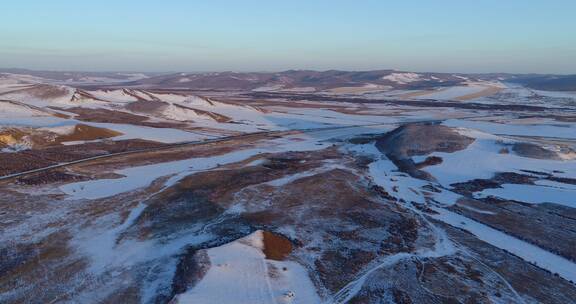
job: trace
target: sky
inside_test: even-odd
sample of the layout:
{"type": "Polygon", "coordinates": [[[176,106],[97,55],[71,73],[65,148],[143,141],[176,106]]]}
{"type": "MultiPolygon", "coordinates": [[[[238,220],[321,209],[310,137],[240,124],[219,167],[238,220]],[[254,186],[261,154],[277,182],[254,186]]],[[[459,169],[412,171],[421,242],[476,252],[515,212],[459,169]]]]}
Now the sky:
{"type": "Polygon", "coordinates": [[[576,0],[482,0],[478,1],[454,0],[374,0],[342,1],[336,0],[244,1],[156,0],[49,0],[0,0],[0,67],[51,70],[118,71],[164,72],[175,71],[274,71],[290,69],[329,69],[358,70],[393,69],[413,71],[454,72],[495,72],[576,74],[576,0]]]}

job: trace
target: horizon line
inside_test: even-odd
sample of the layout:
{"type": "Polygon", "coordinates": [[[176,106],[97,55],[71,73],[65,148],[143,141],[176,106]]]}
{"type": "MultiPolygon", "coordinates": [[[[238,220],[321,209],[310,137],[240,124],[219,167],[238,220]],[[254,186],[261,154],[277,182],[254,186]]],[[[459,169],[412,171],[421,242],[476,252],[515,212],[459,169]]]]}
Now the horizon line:
{"type": "Polygon", "coordinates": [[[497,74],[514,75],[561,75],[563,76],[576,75],[576,71],[572,73],[556,73],[534,72],[523,73],[511,72],[444,72],[428,71],[406,70],[390,68],[368,69],[339,69],[335,68],[329,69],[321,69],[305,68],[301,69],[295,68],[276,70],[213,70],[185,71],[187,70],[157,71],[127,70],[94,70],[72,69],[74,70],[66,69],[40,69],[16,67],[0,67],[0,73],[11,73],[9,72],[2,72],[2,70],[16,70],[36,72],[48,72],[71,73],[129,73],[168,74],[186,73],[191,74],[214,73],[282,73],[292,71],[330,72],[330,71],[353,72],[366,72],[389,71],[393,72],[416,73],[450,74],[483,75],[497,74]]]}

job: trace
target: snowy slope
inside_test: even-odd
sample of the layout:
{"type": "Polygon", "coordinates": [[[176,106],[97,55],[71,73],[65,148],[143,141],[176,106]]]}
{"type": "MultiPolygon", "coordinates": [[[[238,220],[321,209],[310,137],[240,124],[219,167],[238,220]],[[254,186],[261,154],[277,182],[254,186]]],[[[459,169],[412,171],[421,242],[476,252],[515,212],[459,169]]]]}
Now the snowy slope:
{"type": "Polygon", "coordinates": [[[263,241],[262,231],[257,231],[248,236],[225,245],[210,249],[206,251],[210,261],[210,267],[207,273],[198,284],[191,289],[175,298],[175,303],[188,304],[234,303],[239,304],[273,303],[282,304],[286,303],[301,304],[311,304],[320,303],[320,299],[316,293],[314,285],[308,276],[306,269],[297,263],[290,261],[279,261],[267,260],[262,250],[264,246],[263,241]]]}
{"type": "Polygon", "coordinates": [[[422,80],[420,75],[415,73],[392,73],[388,75],[381,78],[384,80],[386,80],[394,82],[400,84],[404,84],[408,83],[422,80]]]}

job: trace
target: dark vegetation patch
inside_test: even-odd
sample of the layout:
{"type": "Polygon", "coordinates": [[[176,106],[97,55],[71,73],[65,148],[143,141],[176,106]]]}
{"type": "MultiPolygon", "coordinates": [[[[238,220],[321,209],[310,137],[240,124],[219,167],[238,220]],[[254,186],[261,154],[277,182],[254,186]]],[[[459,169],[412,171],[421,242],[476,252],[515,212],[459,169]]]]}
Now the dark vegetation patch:
{"type": "Polygon", "coordinates": [[[134,112],[149,113],[154,113],[158,111],[160,111],[164,109],[168,106],[168,104],[164,102],[155,100],[140,100],[138,101],[132,102],[126,105],[125,108],[129,110],[134,112]]]}
{"type": "Polygon", "coordinates": [[[164,144],[145,140],[135,139],[134,140],[108,141],[86,143],[79,145],[73,145],[53,146],[39,149],[22,151],[14,153],[0,153],[0,175],[2,176],[50,166],[65,162],[69,162],[85,158],[115,153],[154,148],[162,146],[164,144]]]}
{"type": "Polygon", "coordinates": [[[554,204],[529,204],[489,197],[480,200],[466,199],[460,201],[450,209],[469,218],[501,231],[571,260],[576,261],[576,252],[572,249],[576,247],[576,209],[554,204]],[[483,212],[476,211],[481,209],[483,212]]]}
{"type": "Polygon", "coordinates": [[[462,150],[472,143],[474,139],[461,135],[453,129],[449,127],[437,124],[409,124],[400,127],[382,136],[377,142],[377,146],[380,150],[397,158],[408,158],[414,156],[426,155],[435,152],[443,152],[450,153],[462,150]]]}
{"type": "Polygon", "coordinates": [[[180,258],[172,282],[172,294],[170,298],[177,294],[180,294],[195,286],[204,276],[210,268],[210,261],[206,252],[189,246],[185,251],[180,258]]]}
{"type": "Polygon", "coordinates": [[[429,157],[428,157],[423,161],[415,164],[416,169],[422,169],[429,166],[432,166],[441,164],[443,161],[444,160],[440,157],[436,156],[431,156],[429,157]]]}
{"type": "Polygon", "coordinates": [[[527,262],[505,251],[480,240],[475,236],[465,231],[440,222],[434,221],[436,225],[438,225],[446,231],[451,239],[463,246],[484,264],[503,277],[522,297],[531,298],[540,303],[558,303],[556,304],[571,303],[576,297],[576,287],[569,282],[553,274],[527,262]]]}
{"type": "Polygon", "coordinates": [[[503,184],[517,184],[534,185],[537,180],[547,180],[562,183],[576,185],[576,179],[573,178],[561,177],[556,176],[550,173],[540,172],[528,170],[520,170],[529,174],[524,174],[512,172],[499,172],[489,179],[475,179],[464,182],[451,184],[452,190],[467,197],[472,197],[473,193],[482,191],[486,189],[490,189],[501,188],[503,184]]]}
{"type": "Polygon", "coordinates": [[[468,197],[472,197],[473,192],[479,192],[488,189],[500,188],[504,184],[523,184],[532,185],[540,178],[529,175],[521,174],[513,172],[500,172],[495,174],[492,178],[488,179],[476,179],[465,182],[451,184],[452,190],[453,191],[468,197]]]}
{"type": "MultiPolygon", "coordinates": [[[[374,99],[350,97],[344,97],[324,96],[313,94],[276,93],[272,92],[251,92],[244,95],[255,98],[272,99],[277,98],[292,101],[316,101],[335,102],[358,103],[368,103],[405,106],[435,108],[448,108],[476,110],[497,111],[532,112],[544,112],[549,110],[549,107],[528,105],[502,104],[487,104],[468,102],[454,102],[434,100],[407,100],[385,99],[374,99]]],[[[555,108],[561,110],[565,108],[555,108]]]]}
{"type": "Polygon", "coordinates": [[[115,123],[139,125],[157,128],[183,128],[187,126],[186,124],[173,122],[159,122],[149,121],[148,117],[131,113],[121,111],[98,108],[99,109],[93,109],[77,107],[69,108],[63,109],[65,108],[50,107],[58,110],[65,111],[77,114],[75,119],[88,122],[107,123],[115,123]]]}
{"type": "Polygon", "coordinates": [[[557,153],[546,149],[540,146],[530,143],[515,143],[512,147],[513,151],[520,156],[525,157],[537,159],[548,159],[559,160],[560,158],[557,153]]]}
{"type": "MultiPolygon", "coordinates": [[[[535,175],[541,178],[561,183],[576,185],[576,178],[561,177],[553,175],[554,174],[549,173],[536,171],[528,170],[520,170],[522,171],[530,174],[535,175]]],[[[563,173],[565,172],[557,171],[553,171],[553,173],[563,173]]]]}
{"type": "Polygon", "coordinates": [[[576,115],[565,115],[547,114],[544,114],[540,115],[522,115],[518,117],[519,119],[532,118],[546,118],[551,119],[562,122],[576,122],[576,115]]]}
{"type": "Polygon", "coordinates": [[[428,173],[419,169],[425,166],[441,163],[441,159],[437,157],[430,157],[423,162],[418,164],[415,163],[412,158],[414,156],[426,155],[435,152],[445,152],[450,153],[465,149],[469,145],[474,141],[474,139],[461,135],[451,128],[442,125],[434,124],[407,124],[387,133],[377,140],[376,144],[377,148],[381,151],[397,166],[399,170],[406,173],[415,178],[432,181],[435,178],[428,173]]]}
{"type": "Polygon", "coordinates": [[[267,161],[263,166],[270,169],[277,170],[283,170],[288,168],[297,164],[301,159],[297,158],[281,157],[272,157],[267,159],[267,161]]]}
{"type": "Polygon", "coordinates": [[[61,231],[52,233],[41,239],[29,244],[21,244],[13,242],[9,242],[1,245],[0,254],[0,293],[3,303],[52,303],[66,299],[71,300],[65,291],[70,290],[70,283],[75,281],[78,277],[78,273],[85,269],[87,262],[80,257],[73,257],[69,245],[71,237],[69,233],[61,231]],[[26,286],[25,291],[26,297],[21,293],[13,293],[21,286],[26,286]],[[53,265],[48,269],[46,265],[53,265]]]}
{"type": "Polygon", "coordinates": [[[73,113],[78,115],[75,118],[82,121],[102,123],[120,123],[139,124],[149,119],[148,117],[120,111],[100,108],[96,109],[91,109],[79,107],[65,108],[56,108],[52,107],[55,109],[73,113]]]}
{"type": "Polygon", "coordinates": [[[374,135],[369,134],[365,135],[362,135],[354,137],[348,140],[349,143],[359,145],[372,143],[380,137],[379,135],[374,135]]]}
{"type": "Polygon", "coordinates": [[[466,303],[490,303],[488,294],[494,291],[501,291],[509,296],[510,292],[486,275],[487,269],[470,259],[457,255],[448,257],[419,259],[414,258],[402,260],[390,266],[381,268],[373,272],[366,280],[360,290],[348,303],[359,304],[402,303],[447,303],[451,304],[466,303]]]}
{"type": "Polygon", "coordinates": [[[40,185],[53,183],[60,182],[58,183],[69,182],[76,182],[89,179],[88,178],[80,175],[72,174],[62,171],[64,170],[55,169],[53,170],[43,171],[38,173],[25,176],[21,177],[16,180],[16,183],[30,186],[35,185],[40,185]]]}
{"type": "Polygon", "coordinates": [[[526,76],[513,79],[513,81],[520,83],[530,88],[538,90],[551,91],[576,91],[576,75],[539,75],[535,76],[526,76]]]}

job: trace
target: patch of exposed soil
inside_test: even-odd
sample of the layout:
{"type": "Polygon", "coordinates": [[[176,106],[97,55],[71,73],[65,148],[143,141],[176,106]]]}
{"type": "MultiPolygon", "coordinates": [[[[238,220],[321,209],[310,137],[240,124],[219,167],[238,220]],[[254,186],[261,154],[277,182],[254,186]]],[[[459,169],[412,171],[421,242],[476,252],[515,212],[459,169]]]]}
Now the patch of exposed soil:
{"type": "Polygon", "coordinates": [[[112,130],[104,128],[100,128],[87,125],[83,124],[77,124],[71,134],[68,134],[57,137],[55,141],[61,143],[61,142],[80,141],[87,141],[101,139],[110,138],[122,135],[122,133],[112,130]]]}
{"type": "Polygon", "coordinates": [[[4,128],[0,130],[0,148],[13,145],[16,144],[22,140],[27,134],[27,132],[17,128],[4,128]]]}
{"type": "Polygon", "coordinates": [[[267,231],[263,231],[263,238],[264,246],[263,251],[267,259],[276,260],[283,260],[289,255],[292,250],[293,245],[292,245],[291,241],[280,235],[267,231]]]}
{"type": "Polygon", "coordinates": [[[58,145],[62,143],[73,141],[88,141],[109,138],[122,135],[122,133],[104,128],[100,128],[82,124],[78,124],[66,134],[59,133],[49,129],[37,128],[18,128],[14,127],[10,128],[5,128],[0,130],[0,147],[12,147],[20,145],[32,149],[36,149],[49,146],[58,145]]]}

